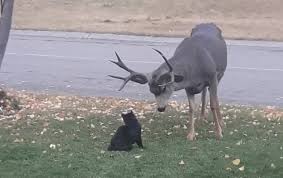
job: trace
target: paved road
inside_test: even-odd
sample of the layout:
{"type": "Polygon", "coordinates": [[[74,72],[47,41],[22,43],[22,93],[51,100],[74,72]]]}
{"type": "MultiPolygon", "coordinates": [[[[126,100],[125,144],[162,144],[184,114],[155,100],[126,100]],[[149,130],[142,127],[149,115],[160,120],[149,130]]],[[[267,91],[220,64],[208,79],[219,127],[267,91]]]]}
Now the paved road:
{"type": "MultiPolygon", "coordinates": [[[[51,32],[19,31],[12,31],[5,58],[1,69],[0,80],[5,86],[19,89],[81,95],[94,96],[109,96],[124,97],[140,99],[154,99],[148,90],[147,85],[140,85],[133,83],[129,83],[121,93],[117,91],[122,81],[108,78],[107,74],[124,75],[128,74],[121,70],[116,66],[108,61],[110,59],[115,59],[114,52],[116,50],[127,64],[132,68],[138,71],[148,72],[156,68],[162,61],[161,57],[151,49],[153,47],[162,50],[168,57],[172,55],[177,45],[182,40],[179,38],[156,38],[140,36],[133,36],[102,34],[51,32]]],[[[283,106],[283,43],[277,42],[227,41],[228,47],[228,68],[224,77],[220,85],[220,93],[221,101],[232,103],[274,105],[283,106]]],[[[184,91],[178,91],[173,97],[173,99],[182,100],[186,100],[184,91]]]]}

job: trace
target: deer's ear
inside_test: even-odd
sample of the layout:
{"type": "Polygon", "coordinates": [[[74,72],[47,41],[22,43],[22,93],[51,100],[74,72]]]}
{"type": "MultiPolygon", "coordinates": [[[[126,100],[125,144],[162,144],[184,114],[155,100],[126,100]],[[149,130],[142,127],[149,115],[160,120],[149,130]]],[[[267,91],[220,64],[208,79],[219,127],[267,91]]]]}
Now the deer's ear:
{"type": "Polygon", "coordinates": [[[174,82],[178,83],[183,81],[184,77],[180,75],[176,75],[175,73],[174,78],[174,82]]]}

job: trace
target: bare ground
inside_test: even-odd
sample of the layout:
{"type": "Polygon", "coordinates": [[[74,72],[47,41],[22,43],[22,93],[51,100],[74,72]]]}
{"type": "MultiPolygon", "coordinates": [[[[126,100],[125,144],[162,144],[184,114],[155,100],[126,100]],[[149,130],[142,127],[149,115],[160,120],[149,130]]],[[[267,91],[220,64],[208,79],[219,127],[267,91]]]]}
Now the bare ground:
{"type": "Polygon", "coordinates": [[[282,9],[283,5],[283,0],[253,0],[249,1],[243,0],[208,0],[204,1],[184,0],[150,0],[79,0],[47,0],[16,0],[14,22],[13,27],[17,29],[61,30],[68,31],[105,32],[128,34],[137,34],[169,36],[184,36],[188,35],[194,25],[203,22],[213,22],[221,27],[226,38],[239,39],[255,39],[283,41],[283,13],[282,9]]]}

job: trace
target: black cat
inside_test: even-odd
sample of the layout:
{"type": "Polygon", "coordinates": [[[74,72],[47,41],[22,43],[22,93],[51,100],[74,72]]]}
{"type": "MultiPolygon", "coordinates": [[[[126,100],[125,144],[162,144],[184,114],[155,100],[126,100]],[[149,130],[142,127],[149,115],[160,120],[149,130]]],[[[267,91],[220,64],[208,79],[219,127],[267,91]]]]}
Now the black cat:
{"type": "Polygon", "coordinates": [[[140,148],[144,148],[143,147],[141,136],[141,126],[133,112],[131,111],[125,114],[122,113],[121,115],[124,121],[125,125],[120,126],[117,130],[113,137],[112,136],[111,142],[108,148],[108,151],[130,151],[132,148],[132,144],[137,143],[137,144],[140,148]]]}

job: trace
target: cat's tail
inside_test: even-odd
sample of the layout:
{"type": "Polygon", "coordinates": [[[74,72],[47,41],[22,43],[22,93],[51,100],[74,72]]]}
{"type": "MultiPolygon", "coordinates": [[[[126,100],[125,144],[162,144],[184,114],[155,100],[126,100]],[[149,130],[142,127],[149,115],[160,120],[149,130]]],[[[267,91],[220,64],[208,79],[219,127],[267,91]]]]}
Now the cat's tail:
{"type": "Polygon", "coordinates": [[[119,147],[111,145],[109,145],[107,150],[110,151],[130,151],[132,149],[132,145],[119,146],[119,147]]]}

